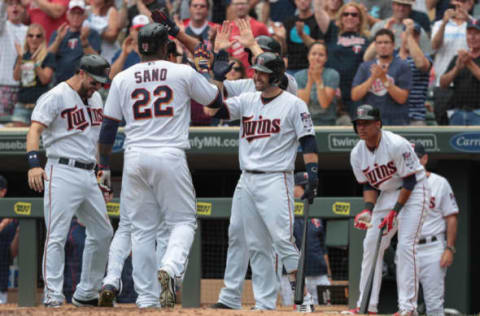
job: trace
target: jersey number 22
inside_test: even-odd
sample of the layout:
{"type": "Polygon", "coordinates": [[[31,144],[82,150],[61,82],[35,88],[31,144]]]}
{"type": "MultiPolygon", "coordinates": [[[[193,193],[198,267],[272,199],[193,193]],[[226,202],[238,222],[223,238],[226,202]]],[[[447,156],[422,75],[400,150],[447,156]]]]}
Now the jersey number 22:
{"type": "Polygon", "coordinates": [[[153,102],[153,116],[152,115],[152,109],[149,107],[151,99],[151,92],[144,88],[139,88],[134,90],[131,95],[132,99],[138,100],[133,104],[133,111],[134,119],[137,120],[149,119],[153,117],[169,117],[173,116],[174,112],[173,107],[168,105],[173,98],[173,93],[172,89],[168,86],[164,85],[160,85],[154,89],[153,94],[155,98],[153,102]]]}

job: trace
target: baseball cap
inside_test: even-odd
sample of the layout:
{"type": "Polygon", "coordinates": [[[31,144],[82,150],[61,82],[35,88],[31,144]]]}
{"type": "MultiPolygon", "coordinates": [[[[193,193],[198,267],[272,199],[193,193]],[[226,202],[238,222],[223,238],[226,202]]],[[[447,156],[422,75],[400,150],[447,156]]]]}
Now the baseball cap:
{"type": "Polygon", "coordinates": [[[1,175],[0,176],[0,189],[8,188],[7,187],[8,183],[5,177],[1,175]]]}
{"type": "Polygon", "coordinates": [[[414,143],[414,150],[418,157],[418,158],[422,158],[426,153],[425,147],[420,143],[414,143]]]}
{"type": "Polygon", "coordinates": [[[136,15],[132,20],[132,28],[137,29],[138,29],[150,23],[150,21],[147,16],[143,15],[136,15]]]}
{"type": "Polygon", "coordinates": [[[79,8],[85,11],[86,7],[84,1],[82,0],[72,0],[69,2],[68,9],[68,10],[72,10],[74,8],[79,8]]]}
{"type": "Polygon", "coordinates": [[[474,20],[476,19],[474,19],[470,20],[467,24],[467,29],[471,28],[475,28],[476,30],[480,31],[480,19],[474,20]]]}
{"type": "Polygon", "coordinates": [[[415,0],[393,0],[393,2],[401,4],[410,5],[410,6],[414,4],[415,0]]]}
{"type": "Polygon", "coordinates": [[[296,172],[294,176],[294,184],[297,185],[302,185],[302,186],[307,184],[308,182],[308,174],[305,172],[296,172]]]}

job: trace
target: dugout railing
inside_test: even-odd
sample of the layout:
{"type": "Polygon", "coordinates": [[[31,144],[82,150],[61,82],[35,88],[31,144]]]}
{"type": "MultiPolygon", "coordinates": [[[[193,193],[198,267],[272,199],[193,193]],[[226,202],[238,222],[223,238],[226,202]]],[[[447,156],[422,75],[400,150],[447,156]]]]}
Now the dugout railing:
{"type": "MultiPolygon", "coordinates": [[[[480,236],[477,232],[476,223],[480,222],[480,194],[478,194],[478,176],[480,172],[480,127],[448,126],[438,127],[383,127],[405,137],[411,141],[420,142],[424,145],[430,157],[429,169],[446,177],[452,186],[460,209],[458,220],[457,251],[453,265],[449,268],[446,283],[446,306],[454,308],[464,313],[480,312],[480,301],[474,298],[476,280],[480,279],[480,256],[476,256],[480,236]]],[[[216,128],[191,128],[189,139],[192,148],[188,151],[188,161],[199,197],[230,197],[238,174],[238,128],[216,128]],[[231,186],[230,190],[225,190],[226,184],[231,186]]],[[[358,140],[351,127],[315,127],[319,152],[319,172],[321,184],[319,188],[319,196],[361,196],[361,187],[356,185],[349,163],[349,153],[358,140]]],[[[20,217],[24,228],[19,241],[24,244],[34,240],[34,222],[42,217],[41,199],[31,199],[33,216],[27,216],[12,214],[12,208],[15,202],[30,200],[24,197],[34,195],[33,191],[28,191],[26,182],[25,137],[28,129],[0,129],[0,174],[4,174],[9,181],[8,197],[17,196],[22,198],[5,200],[0,199],[0,216],[13,216],[20,217]]],[[[350,224],[348,229],[349,251],[348,275],[349,287],[349,306],[353,305],[356,299],[364,233],[354,229],[350,224]]],[[[122,149],[125,137],[121,128],[115,142],[111,166],[113,175],[120,176],[123,162],[122,149]]],[[[219,199],[220,204],[216,207],[216,199],[212,199],[211,216],[199,215],[200,220],[199,235],[202,222],[221,214],[225,219],[228,215],[230,204],[229,199],[219,199]]],[[[184,288],[186,299],[185,304],[192,306],[198,305],[200,284],[196,283],[184,288]]],[[[23,255],[21,260],[26,266],[33,265],[38,249],[33,250],[23,255]]],[[[23,272],[21,267],[19,276],[22,289],[34,278],[32,272],[23,272]]],[[[193,260],[200,251],[197,237],[192,252],[193,260]]],[[[302,171],[303,163],[299,153],[295,168],[302,171]]],[[[360,209],[351,204],[349,219],[360,209]]],[[[31,302],[31,297],[20,295],[20,303],[31,302]]],[[[326,207],[319,207],[319,212],[332,210],[330,205],[326,207]]],[[[200,204],[199,209],[205,211],[209,206],[200,204]]],[[[329,219],[327,233],[332,226],[329,219]]],[[[188,272],[195,273],[193,265],[188,272]]],[[[317,215],[315,205],[312,216],[317,215]]],[[[342,197],[333,199],[340,202],[342,197]]],[[[206,201],[210,199],[199,199],[200,202],[206,201]]]]}
{"type": "MultiPolygon", "coordinates": [[[[36,221],[43,220],[43,198],[5,198],[0,200],[0,217],[18,218],[20,228],[18,262],[19,271],[18,282],[18,305],[22,307],[35,306],[38,300],[37,296],[38,256],[43,255],[38,253],[37,247],[39,235],[36,221]]],[[[227,198],[202,198],[197,200],[198,229],[190,253],[188,266],[182,288],[182,306],[187,307],[199,307],[200,303],[202,266],[201,253],[202,222],[211,219],[226,219],[230,217],[231,199],[227,198]]],[[[360,210],[363,204],[361,198],[317,198],[310,208],[310,216],[323,218],[328,220],[328,227],[326,239],[326,243],[331,246],[344,246],[357,244],[358,240],[352,240],[349,231],[352,226],[351,221],[355,214],[352,210],[360,210]]],[[[111,218],[119,218],[119,204],[117,199],[107,205],[108,213],[111,218]]],[[[303,203],[298,200],[295,204],[295,216],[303,216],[303,203]]],[[[357,262],[353,257],[349,262],[357,262]]]]}

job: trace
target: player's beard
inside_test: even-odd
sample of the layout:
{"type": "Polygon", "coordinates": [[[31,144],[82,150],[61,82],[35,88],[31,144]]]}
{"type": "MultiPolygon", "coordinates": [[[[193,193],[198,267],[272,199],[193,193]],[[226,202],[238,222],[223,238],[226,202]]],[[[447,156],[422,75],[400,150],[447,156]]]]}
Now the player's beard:
{"type": "Polygon", "coordinates": [[[95,89],[94,88],[90,88],[86,87],[84,83],[83,82],[79,90],[78,89],[78,93],[82,99],[87,100],[92,96],[95,91],[95,89]]]}

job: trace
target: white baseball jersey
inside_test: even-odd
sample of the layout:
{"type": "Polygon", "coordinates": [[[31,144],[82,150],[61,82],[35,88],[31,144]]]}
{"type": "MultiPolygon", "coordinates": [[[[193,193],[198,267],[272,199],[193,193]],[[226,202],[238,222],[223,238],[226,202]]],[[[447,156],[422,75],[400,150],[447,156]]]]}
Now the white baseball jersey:
{"type": "Polygon", "coordinates": [[[421,232],[421,236],[431,236],[447,232],[446,229],[445,217],[453,214],[457,214],[459,210],[454,194],[448,181],[443,177],[431,172],[427,179],[431,189],[431,196],[429,205],[430,209],[425,219],[421,232]]]}
{"type": "Polygon", "coordinates": [[[131,145],[139,147],[172,147],[184,149],[189,149],[188,133],[191,111],[190,100],[195,99],[199,104],[207,105],[214,101],[218,93],[218,88],[210,83],[190,66],[159,60],[157,61],[139,63],[119,73],[113,80],[105,107],[105,116],[118,121],[124,118],[126,122],[125,132],[126,136],[125,147],[131,145]]]}
{"type": "Polygon", "coordinates": [[[82,162],[89,163],[96,162],[97,143],[103,116],[103,104],[100,94],[96,91],[88,100],[88,105],[85,105],[78,93],[69,86],[66,82],[62,82],[41,96],[38,100],[32,114],[32,121],[35,121],[47,127],[42,134],[43,145],[46,149],[46,155],[50,158],[58,158],[63,157],[77,160],[82,162]]]}
{"type": "MultiPolygon", "coordinates": [[[[248,92],[256,92],[254,81],[251,77],[250,79],[226,80],[223,83],[225,89],[227,93],[226,97],[231,97],[238,96],[243,93],[248,92]]],[[[298,86],[295,78],[289,74],[285,73],[288,79],[288,85],[285,91],[286,91],[294,95],[298,94],[297,93],[297,88],[298,86]]]]}
{"type": "MultiPolygon", "coordinates": [[[[359,183],[364,183],[368,182],[371,186],[381,191],[394,194],[403,184],[403,178],[415,174],[418,183],[426,177],[425,170],[419,161],[410,142],[402,137],[389,131],[381,130],[382,136],[378,146],[373,152],[368,149],[364,140],[360,140],[352,150],[350,160],[355,177],[359,183]]],[[[384,203],[392,203],[392,198],[380,195],[374,209],[381,209],[393,207],[384,203]]]]}
{"type": "Polygon", "coordinates": [[[298,139],[307,135],[314,135],[313,124],[306,105],[303,101],[289,93],[282,92],[279,96],[264,105],[261,96],[261,92],[250,92],[225,100],[231,120],[241,119],[239,150],[240,169],[245,170],[253,170],[269,172],[282,171],[293,171],[297,150],[299,144],[298,139]]]}

